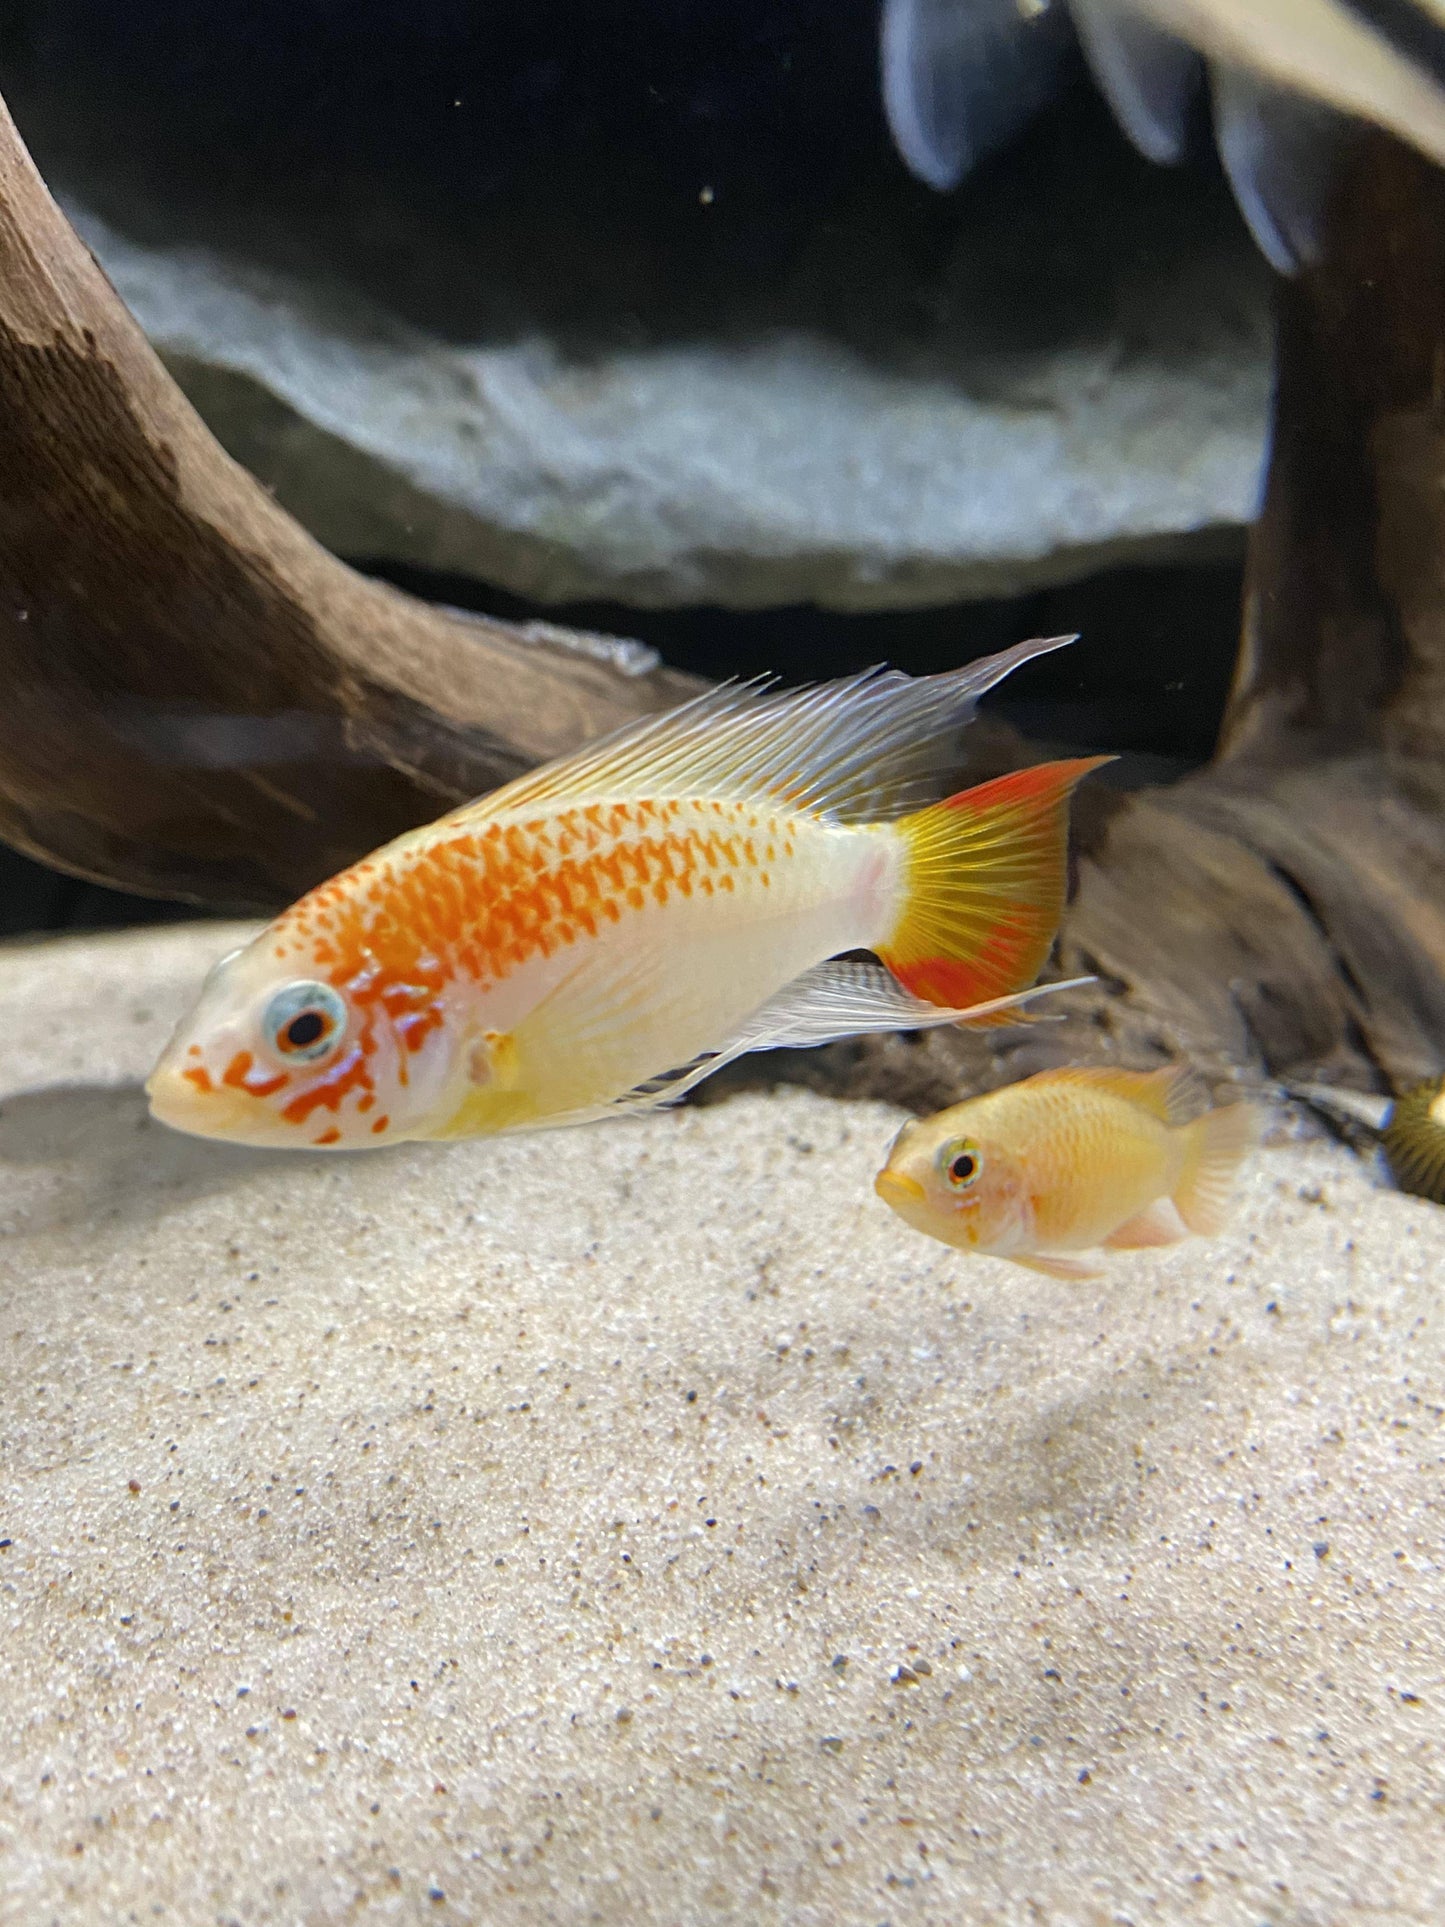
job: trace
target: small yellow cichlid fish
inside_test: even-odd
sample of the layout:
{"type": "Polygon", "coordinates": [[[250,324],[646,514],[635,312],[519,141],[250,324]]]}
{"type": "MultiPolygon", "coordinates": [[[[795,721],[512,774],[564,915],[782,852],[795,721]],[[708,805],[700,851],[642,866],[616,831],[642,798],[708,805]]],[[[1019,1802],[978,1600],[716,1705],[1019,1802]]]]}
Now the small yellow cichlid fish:
{"type": "Polygon", "coordinates": [[[1230,1189],[1239,1165],[1258,1137],[1259,1117],[1254,1107],[1237,1102],[1182,1123],[1179,1116],[1197,1101],[1202,1087],[1188,1069],[1170,1067],[1146,1074],[1098,1067],[1047,1071],[904,1126],[874,1184],[878,1193],[907,1223],[958,1249],[1004,1258],[1054,1277],[1074,1280],[1099,1274],[1071,1254],[1083,1251],[1168,1245],[1193,1234],[1212,1236],[1227,1222],[1230,1189]]]}
{"type": "Polygon", "coordinates": [[[147,1083],[153,1114],[179,1130],[258,1145],[351,1149],[576,1123],[667,1101],[740,1052],[882,1030],[996,1017],[1028,999],[1055,932],[1065,895],[1068,796],[1100,757],[1021,770],[924,808],[980,695],[1018,664],[1074,638],[1029,641],[954,673],[917,679],[886,671],[790,694],[729,686],[539,770],[389,845],[313,891],[214,971],[147,1083]],[[871,950],[887,968],[831,958],[871,950]]]}

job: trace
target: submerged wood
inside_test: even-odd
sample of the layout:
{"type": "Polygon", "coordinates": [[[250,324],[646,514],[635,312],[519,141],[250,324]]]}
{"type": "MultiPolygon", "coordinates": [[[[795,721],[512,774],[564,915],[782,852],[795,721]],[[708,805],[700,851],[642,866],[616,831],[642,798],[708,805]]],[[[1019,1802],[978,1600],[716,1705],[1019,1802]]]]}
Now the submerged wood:
{"type": "Polygon", "coordinates": [[[665,668],[627,674],[626,645],[596,650],[591,639],[451,616],[348,569],[314,542],[209,435],[52,199],[0,103],[0,746],[0,838],[90,880],[231,909],[273,908],[392,835],[628,719],[676,703],[696,685],[665,668]]]}
{"type": "Polygon", "coordinates": [[[1078,801],[1079,876],[1060,942],[1060,974],[1098,973],[1099,987],[1059,998],[1060,1021],[1006,1033],[957,1034],[838,1047],[800,1075],[860,1094],[896,1096],[927,1109],[974,1088],[1073,1060],[1150,1062],[1184,1054],[1219,1077],[1309,1075],[1396,1092],[1445,1070],[1445,174],[1382,134],[1363,137],[1333,211],[1322,266],[1279,288],[1279,370],[1266,501],[1252,534],[1237,679],[1213,765],[1174,787],[1118,797],[1086,789],[1078,801]]]}

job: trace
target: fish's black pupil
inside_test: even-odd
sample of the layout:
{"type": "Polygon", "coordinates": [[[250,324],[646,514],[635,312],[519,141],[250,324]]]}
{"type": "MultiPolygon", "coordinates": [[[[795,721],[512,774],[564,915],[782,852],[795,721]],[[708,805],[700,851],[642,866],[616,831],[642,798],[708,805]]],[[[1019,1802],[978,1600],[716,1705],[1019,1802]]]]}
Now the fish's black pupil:
{"type": "Polygon", "coordinates": [[[977,1168],[976,1159],[971,1153],[963,1153],[954,1159],[951,1166],[951,1177],[960,1182],[966,1181],[974,1175],[977,1168]]]}
{"type": "Polygon", "coordinates": [[[294,1048],[303,1049],[319,1040],[326,1029],[326,1021],[319,1012],[308,1010],[300,1013],[289,1022],[285,1030],[286,1041],[294,1048]]]}

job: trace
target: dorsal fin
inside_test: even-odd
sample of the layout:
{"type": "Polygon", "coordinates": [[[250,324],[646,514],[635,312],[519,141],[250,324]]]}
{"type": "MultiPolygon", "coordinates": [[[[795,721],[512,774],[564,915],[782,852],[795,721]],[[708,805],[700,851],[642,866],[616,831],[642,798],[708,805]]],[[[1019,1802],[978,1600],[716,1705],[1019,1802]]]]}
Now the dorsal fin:
{"type": "Polygon", "coordinates": [[[1077,639],[1063,636],[1031,640],[952,672],[917,679],[886,669],[796,691],[771,692],[754,683],[725,685],[660,716],[646,718],[603,740],[541,768],[441,819],[449,825],[565,800],[574,803],[666,796],[720,799],[767,798],[843,820],[876,820],[896,816],[937,795],[941,777],[955,760],[951,737],[972,717],[979,697],[1018,665],[1077,639]]]}
{"type": "Polygon", "coordinates": [[[1169,1065],[1147,1073],[1100,1066],[1066,1068],[1043,1074],[1053,1083],[1070,1082],[1107,1091],[1171,1125],[1185,1122],[1207,1102],[1207,1091],[1197,1073],[1186,1065],[1169,1065]]]}

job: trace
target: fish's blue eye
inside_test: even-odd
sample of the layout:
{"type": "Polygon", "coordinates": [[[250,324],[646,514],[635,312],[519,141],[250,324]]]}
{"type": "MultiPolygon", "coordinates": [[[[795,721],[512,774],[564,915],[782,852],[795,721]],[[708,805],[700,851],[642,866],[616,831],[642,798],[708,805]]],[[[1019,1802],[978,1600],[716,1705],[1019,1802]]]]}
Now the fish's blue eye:
{"type": "Polygon", "coordinates": [[[261,1027],[267,1045],[287,1062],[316,1062],[330,1054],[345,1034],[348,1010],[341,996],[327,984],[310,981],[294,983],[273,995],[266,1007],[261,1027]]]}
{"type": "Polygon", "coordinates": [[[965,1189],[977,1182],[983,1167],[982,1157],[976,1146],[969,1143],[951,1145],[945,1155],[944,1167],[950,1185],[957,1189],[965,1189]]]}

